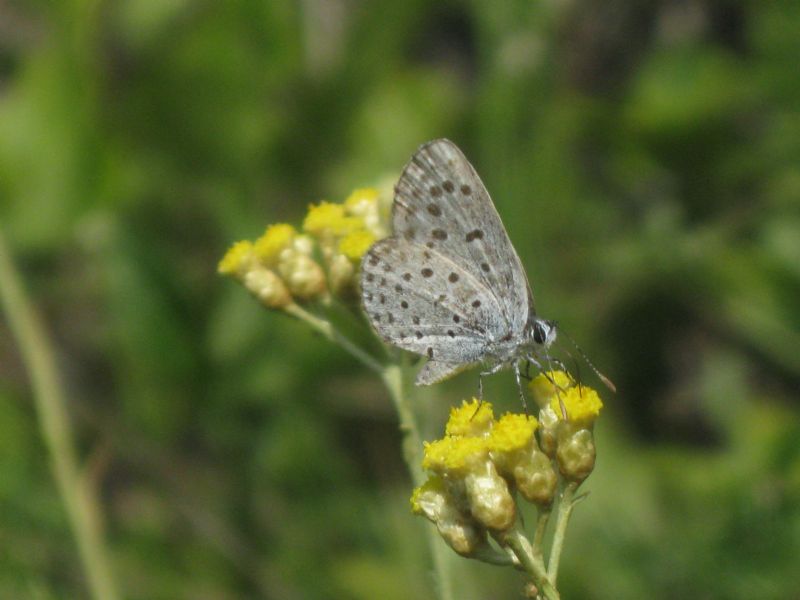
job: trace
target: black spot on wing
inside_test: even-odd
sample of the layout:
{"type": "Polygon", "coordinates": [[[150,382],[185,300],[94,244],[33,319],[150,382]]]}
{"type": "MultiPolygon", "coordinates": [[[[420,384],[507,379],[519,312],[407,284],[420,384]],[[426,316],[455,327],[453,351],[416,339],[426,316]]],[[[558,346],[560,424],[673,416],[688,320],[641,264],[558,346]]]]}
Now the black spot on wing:
{"type": "Polygon", "coordinates": [[[476,229],[467,233],[465,237],[466,242],[473,242],[474,240],[478,240],[483,239],[484,235],[484,231],[476,229]]]}

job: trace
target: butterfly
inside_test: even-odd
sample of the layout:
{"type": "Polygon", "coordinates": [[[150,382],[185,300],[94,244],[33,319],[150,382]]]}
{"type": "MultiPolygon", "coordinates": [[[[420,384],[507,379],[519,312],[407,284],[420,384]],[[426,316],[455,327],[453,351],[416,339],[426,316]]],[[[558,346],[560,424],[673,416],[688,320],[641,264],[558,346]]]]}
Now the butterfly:
{"type": "Polygon", "coordinates": [[[482,396],[482,377],[512,367],[521,392],[522,365],[534,364],[542,370],[542,358],[550,362],[548,349],[557,337],[556,323],[537,316],[530,285],[520,260],[485,187],[474,168],[455,144],[445,138],[423,143],[405,167],[396,185],[392,211],[393,235],[371,245],[362,262],[361,283],[363,305],[369,322],[384,341],[427,358],[427,362],[416,377],[416,385],[433,385],[475,365],[482,365],[479,382],[482,396]]]}

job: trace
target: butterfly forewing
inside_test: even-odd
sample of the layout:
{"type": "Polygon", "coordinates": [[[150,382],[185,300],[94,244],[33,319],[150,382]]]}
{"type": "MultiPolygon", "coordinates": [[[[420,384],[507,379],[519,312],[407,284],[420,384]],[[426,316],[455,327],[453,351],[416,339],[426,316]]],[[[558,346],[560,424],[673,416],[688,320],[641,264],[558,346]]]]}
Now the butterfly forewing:
{"type": "Polygon", "coordinates": [[[371,247],[362,263],[362,291],[365,309],[370,320],[377,331],[385,340],[401,348],[426,356],[432,360],[458,365],[478,361],[484,356],[487,340],[495,337],[507,327],[499,315],[500,307],[497,300],[477,277],[437,250],[392,236],[378,242],[371,247]]]}
{"type": "Polygon", "coordinates": [[[446,256],[475,278],[494,298],[506,326],[503,335],[519,336],[527,323],[529,312],[533,311],[533,302],[526,275],[485,187],[474,169],[461,152],[451,141],[441,139],[424,144],[414,155],[402,174],[396,186],[392,217],[395,236],[399,239],[422,246],[446,256]]]}

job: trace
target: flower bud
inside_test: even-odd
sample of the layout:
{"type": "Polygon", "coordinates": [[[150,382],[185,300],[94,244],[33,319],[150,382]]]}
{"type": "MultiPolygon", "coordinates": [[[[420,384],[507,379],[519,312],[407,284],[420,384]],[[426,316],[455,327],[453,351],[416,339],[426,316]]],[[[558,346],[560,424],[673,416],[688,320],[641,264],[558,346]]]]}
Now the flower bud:
{"type": "Polygon", "coordinates": [[[503,531],[511,527],[516,519],[516,507],[505,479],[499,475],[494,464],[488,458],[480,462],[475,460],[463,481],[470,508],[470,512],[479,523],[490,529],[503,531]]]}
{"type": "Polygon", "coordinates": [[[481,548],[487,545],[487,533],[475,523],[469,516],[462,513],[447,490],[440,477],[431,477],[420,487],[415,489],[411,498],[412,512],[419,515],[423,515],[436,525],[441,536],[458,554],[469,557],[473,555],[481,548]]]}
{"type": "Polygon", "coordinates": [[[279,276],[271,270],[262,267],[258,267],[248,271],[243,278],[243,284],[257,299],[268,308],[281,309],[292,303],[292,299],[288,289],[279,276]]]}
{"type": "Polygon", "coordinates": [[[518,490],[525,499],[540,506],[549,506],[553,501],[556,492],[558,480],[549,457],[536,447],[517,461],[512,470],[512,474],[518,490]]]}
{"type": "Polygon", "coordinates": [[[314,250],[314,239],[308,235],[297,235],[293,240],[291,248],[294,252],[308,256],[311,256],[314,250]]]}
{"type": "Polygon", "coordinates": [[[545,454],[550,457],[554,457],[558,443],[558,428],[560,421],[559,416],[551,406],[547,405],[542,408],[539,413],[539,424],[540,422],[539,435],[540,447],[545,454]]]}
{"type": "Polygon", "coordinates": [[[564,423],[559,431],[557,452],[556,456],[560,471],[567,479],[578,482],[583,481],[594,469],[596,457],[596,450],[592,431],[585,428],[572,427],[564,423]]]}
{"type": "Polygon", "coordinates": [[[355,266],[344,254],[337,254],[330,260],[328,271],[329,280],[332,293],[338,296],[344,296],[351,295],[355,288],[355,266]]]}
{"type": "Polygon", "coordinates": [[[282,255],[278,269],[289,290],[294,297],[304,300],[309,300],[321,296],[326,290],[326,282],[325,275],[321,267],[309,256],[292,251],[286,256],[282,255]]]}

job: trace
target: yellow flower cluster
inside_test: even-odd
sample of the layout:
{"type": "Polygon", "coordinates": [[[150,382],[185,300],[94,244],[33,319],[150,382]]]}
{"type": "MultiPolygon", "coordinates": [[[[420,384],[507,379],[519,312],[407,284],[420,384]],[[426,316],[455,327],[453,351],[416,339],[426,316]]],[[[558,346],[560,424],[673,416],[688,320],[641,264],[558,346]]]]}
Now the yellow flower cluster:
{"type": "Polygon", "coordinates": [[[430,474],[427,483],[414,490],[411,500],[412,511],[431,520],[447,543],[462,555],[475,557],[486,550],[487,534],[496,536],[514,526],[517,512],[515,500],[517,495],[547,510],[552,505],[558,488],[559,474],[567,481],[581,482],[593,470],[595,455],[592,426],[603,404],[594,389],[576,385],[574,380],[565,372],[555,371],[536,377],[529,385],[540,407],[538,419],[529,415],[508,413],[495,420],[491,404],[475,399],[451,410],[443,438],[425,444],[422,466],[430,474]]]}
{"type": "Polygon", "coordinates": [[[388,234],[384,194],[375,188],[356,189],[343,203],[322,202],[309,207],[300,232],[290,224],[280,223],[268,226],[264,234],[254,241],[241,241],[234,243],[218,264],[218,273],[236,278],[267,307],[281,309],[293,303],[327,299],[331,296],[351,297],[356,288],[355,274],[362,257],[374,242],[388,234]]]}
{"type": "Polygon", "coordinates": [[[543,505],[550,505],[556,490],[556,476],[548,458],[539,449],[535,435],[538,423],[534,417],[520,414],[507,414],[495,420],[491,403],[473,400],[451,410],[444,438],[425,444],[423,466],[431,475],[427,483],[416,490],[412,498],[412,511],[425,516],[436,524],[445,540],[459,553],[469,555],[483,547],[487,532],[502,532],[513,526],[517,512],[514,496],[517,491],[528,500],[543,505]]]}

